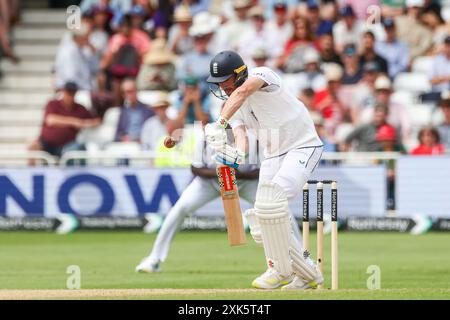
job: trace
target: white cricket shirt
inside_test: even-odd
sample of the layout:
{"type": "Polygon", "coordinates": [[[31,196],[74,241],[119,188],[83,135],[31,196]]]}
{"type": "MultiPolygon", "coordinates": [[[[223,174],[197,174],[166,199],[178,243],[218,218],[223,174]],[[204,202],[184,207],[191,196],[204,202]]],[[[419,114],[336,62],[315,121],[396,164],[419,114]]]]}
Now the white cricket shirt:
{"type": "Polygon", "coordinates": [[[292,94],[289,91],[283,84],[280,77],[268,67],[258,67],[249,70],[249,78],[253,77],[257,77],[265,81],[267,85],[248,97],[241,107],[233,116],[230,120],[232,128],[243,124],[248,129],[256,134],[262,148],[264,148],[264,153],[265,159],[282,155],[293,149],[304,147],[315,147],[323,145],[317,133],[312,119],[305,105],[292,94]]]}

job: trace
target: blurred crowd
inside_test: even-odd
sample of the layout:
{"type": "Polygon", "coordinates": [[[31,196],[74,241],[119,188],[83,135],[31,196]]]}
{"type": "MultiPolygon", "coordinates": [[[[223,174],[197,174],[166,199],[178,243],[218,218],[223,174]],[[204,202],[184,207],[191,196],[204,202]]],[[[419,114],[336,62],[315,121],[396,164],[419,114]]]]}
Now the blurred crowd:
{"type": "MultiPolygon", "coordinates": [[[[55,89],[59,94],[58,99],[50,101],[46,109],[46,117],[40,137],[29,146],[33,150],[44,150],[59,156],[67,150],[83,150],[86,142],[76,138],[79,130],[100,127],[105,123],[111,108],[118,112],[114,137],[115,142],[137,143],[145,150],[154,150],[164,136],[197,121],[204,124],[214,119],[221,103],[211,96],[206,80],[211,58],[222,49],[235,50],[240,53],[249,67],[268,66],[280,74],[294,94],[309,108],[327,151],[395,151],[414,154],[442,154],[450,150],[450,2],[429,0],[219,0],[83,0],[80,5],[82,16],[80,28],[68,30],[61,40],[54,65],[55,89]],[[85,113],[86,99],[78,99],[80,91],[88,94],[89,111],[85,113]],[[423,111],[432,118],[421,119],[423,111]]],[[[3,55],[14,57],[5,36],[7,32],[1,29],[3,55]]],[[[8,28],[3,22],[0,28],[8,28]]],[[[8,1],[0,0],[2,5],[8,1]]]]}

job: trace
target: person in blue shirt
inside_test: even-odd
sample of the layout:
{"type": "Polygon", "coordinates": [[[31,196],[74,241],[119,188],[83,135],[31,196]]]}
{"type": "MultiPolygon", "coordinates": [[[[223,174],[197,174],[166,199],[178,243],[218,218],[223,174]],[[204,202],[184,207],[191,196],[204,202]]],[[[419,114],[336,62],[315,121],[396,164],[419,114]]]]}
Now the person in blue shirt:
{"type": "Polygon", "coordinates": [[[393,19],[388,18],[383,21],[383,23],[386,33],[386,41],[380,41],[375,44],[375,49],[376,53],[386,59],[388,63],[389,77],[394,79],[396,75],[407,70],[410,57],[408,48],[406,44],[401,41],[397,39],[396,32],[396,28],[395,23],[393,19]]]}
{"type": "Polygon", "coordinates": [[[140,142],[140,138],[143,125],[147,119],[155,115],[155,113],[147,106],[139,101],[137,97],[137,89],[135,81],[136,80],[128,79],[123,81],[122,88],[124,99],[124,104],[122,109],[120,115],[115,138],[115,141],[120,142],[140,142]]]}

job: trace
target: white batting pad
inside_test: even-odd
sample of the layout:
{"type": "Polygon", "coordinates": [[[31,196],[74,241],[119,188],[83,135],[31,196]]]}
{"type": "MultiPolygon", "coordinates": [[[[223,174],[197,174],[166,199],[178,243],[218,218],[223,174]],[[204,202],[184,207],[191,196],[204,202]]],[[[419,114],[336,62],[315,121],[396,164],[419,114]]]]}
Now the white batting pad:
{"type": "Polygon", "coordinates": [[[244,215],[247,220],[250,229],[250,233],[257,244],[262,246],[263,244],[261,233],[261,229],[260,224],[255,214],[257,210],[253,209],[249,209],[245,211],[244,215]]]}
{"type": "Polygon", "coordinates": [[[268,181],[262,183],[258,189],[256,197],[255,208],[255,214],[260,223],[261,233],[266,259],[268,266],[273,268],[279,272],[282,276],[289,276],[293,273],[289,251],[291,239],[291,228],[289,219],[287,198],[283,190],[278,184],[268,181]]]}
{"type": "Polygon", "coordinates": [[[305,255],[304,251],[300,253],[296,248],[291,246],[290,249],[290,254],[292,261],[292,267],[295,274],[301,278],[309,282],[313,281],[317,279],[321,276],[313,261],[309,258],[309,254],[305,255]]]}

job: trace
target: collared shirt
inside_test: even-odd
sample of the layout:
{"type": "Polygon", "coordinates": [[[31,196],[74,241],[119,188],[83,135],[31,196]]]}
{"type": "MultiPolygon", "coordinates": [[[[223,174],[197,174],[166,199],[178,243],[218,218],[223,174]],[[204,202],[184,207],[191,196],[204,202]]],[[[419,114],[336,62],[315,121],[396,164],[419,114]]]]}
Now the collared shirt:
{"type": "Polygon", "coordinates": [[[80,89],[87,90],[92,90],[92,59],[93,55],[89,55],[83,49],[78,47],[74,41],[71,39],[61,43],[56,56],[55,66],[56,86],[58,88],[62,88],[66,82],[71,81],[76,83],[80,89]]]}
{"type": "Polygon", "coordinates": [[[389,42],[385,41],[376,43],[375,48],[376,53],[386,59],[388,63],[389,77],[394,78],[398,74],[406,70],[408,65],[409,59],[409,50],[405,43],[397,40],[393,42],[389,42]]]}
{"type": "MultiPolygon", "coordinates": [[[[450,75],[450,58],[449,58],[442,54],[441,54],[434,57],[432,67],[430,71],[429,78],[432,79],[437,77],[446,76],[450,75]]],[[[437,92],[441,92],[450,89],[450,81],[449,81],[442,83],[433,85],[432,87],[432,91],[437,92]]]]}
{"type": "Polygon", "coordinates": [[[81,119],[91,119],[92,116],[82,105],[75,103],[71,109],[68,109],[63,106],[61,100],[50,100],[45,109],[44,120],[41,131],[40,138],[46,143],[52,146],[60,147],[70,142],[74,142],[79,131],[79,129],[72,126],[48,126],[45,120],[49,115],[56,115],[60,116],[76,118],[81,119]]]}
{"type": "Polygon", "coordinates": [[[155,113],[145,105],[139,102],[135,106],[131,106],[126,103],[122,109],[119,120],[116,136],[116,141],[120,141],[123,136],[129,136],[132,141],[140,141],[141,133],[142,128],[145,121],[149,118],[155,115],[155,113]]]}

